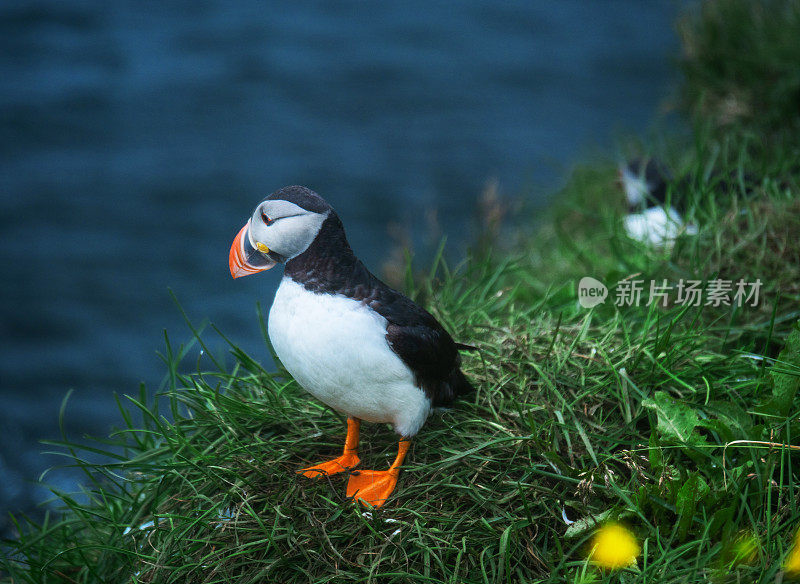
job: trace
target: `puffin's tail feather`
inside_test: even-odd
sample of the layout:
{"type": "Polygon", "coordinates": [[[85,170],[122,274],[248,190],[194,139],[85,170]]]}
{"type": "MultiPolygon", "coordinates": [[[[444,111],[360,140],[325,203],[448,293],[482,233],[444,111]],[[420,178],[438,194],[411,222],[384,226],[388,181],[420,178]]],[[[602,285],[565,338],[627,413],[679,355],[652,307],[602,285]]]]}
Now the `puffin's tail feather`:
{"type": "Polygon", "coordinates": [[[480,348],[475,346],[463,343],[458,343],[458,342],[454,344],[456,344],[456,348],[460,351],[480,351],[480,348]]]}

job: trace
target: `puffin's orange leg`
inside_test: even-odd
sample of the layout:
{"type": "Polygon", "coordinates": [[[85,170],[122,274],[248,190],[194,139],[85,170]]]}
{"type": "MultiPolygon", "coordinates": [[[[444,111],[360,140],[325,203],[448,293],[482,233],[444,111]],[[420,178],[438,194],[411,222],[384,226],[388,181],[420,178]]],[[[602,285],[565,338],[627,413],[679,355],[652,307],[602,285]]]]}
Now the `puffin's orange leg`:
{"type": "Polygon", "coordinates": [[[402,463],[405,457],[411,441],[403,438],[399,443],[397,457],[388,471],[361,470],[353,472],[349,479],[346,492],[348,497],[356,497],[359,501],[368,503],[376,508],[382,506],[394,490],[396,485],[402,463]]]}
{"type": "Polygon", "coordinates": [[[356,418],[347,418],[347,434],[343,454],[339,457],[331,461],[326,462],[297,471],[307,478],[318,478],[326,475],[330,475],[345,471],[356,466],[360,461],[357,453],[359,438],[359,433],[360,421],[356,418]]]}

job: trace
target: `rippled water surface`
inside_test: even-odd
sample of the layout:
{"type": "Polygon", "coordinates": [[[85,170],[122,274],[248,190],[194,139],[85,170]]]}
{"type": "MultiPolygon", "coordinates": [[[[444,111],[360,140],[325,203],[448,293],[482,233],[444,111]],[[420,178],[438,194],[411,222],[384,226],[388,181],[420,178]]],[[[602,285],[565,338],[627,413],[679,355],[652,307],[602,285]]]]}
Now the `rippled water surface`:
{"type": "MultiPolygon", "coordinates": [[[[279,279],[278,271],[232,282],[226,262],[230,241],[258,200],[281,185],[302,183],[316,189],[339,210],[356,251],[376,270],[391,244],[386,225],[397,221],[418,238],[424,234],[426,209],[435,209],[455,256],[468,239],[474,202],[488,178],[496,177],[507,192],[530,183],[555,184],[561,169],[592,144],[610,146],[615,129],[644,130],[673,82],[675,4],[667,1],[596,1],[338,3],[179,1],[51,1],[0,4],[0,223],[2,227],[0,306],[0,511],[28,509],[48,494],[27,482],[58,460],[41,454],[40,439],[57,437],[59,403],[70,388],[74,390],[65,414],[70,435],[105,434],[117,418],[112,392],[137,393],[139,381],[155,390],[164,370],[155,352],[162,348],[165,327],[178,342],[189,335],[167,292],[171,288],[193,320],[210,319],[243,348],[267,360],[254,314],[257,299],[267,306],[279,279]]],[[[67,469],[47,477],[60,487],[73,488],[75,475],[67,469]]]]}

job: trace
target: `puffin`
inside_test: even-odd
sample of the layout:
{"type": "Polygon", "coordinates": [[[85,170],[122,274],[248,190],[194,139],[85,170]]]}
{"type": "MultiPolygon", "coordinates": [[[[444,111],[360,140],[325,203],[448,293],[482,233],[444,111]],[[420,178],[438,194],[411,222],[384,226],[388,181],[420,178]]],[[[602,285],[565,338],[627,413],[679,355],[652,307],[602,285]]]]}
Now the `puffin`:
{"type": "Polygon", "coordinates": [[[268,316],[268,334],[277,357],[288,372],[309,394],[347,417],[347,429],[343,453],[336,458],[297,471],[305,477],[313,479],[349,471],[346,496],[377,508],[383,505],[394,490],[411,441],[434,408],[451,406],[455,399],[473,392],[473,387],[461,370],[460,350],[471,350],[472,346],[458,343],[429,312],[373,275],[355,255],[348,242],[342,222],[332,207],[319,195],[305,186],[288,186],[275,191],[259,203],[233,241],[229,254],[229,268],[233,279],[255,274],[283,263],[284,271],[268,316]],[[387,470],[353,470],[359,463],[358,450],[360,422],[389,423],[399,436],[397,457],[387,470]]]}
{"type": "Polygon", "coordinates": [[[658,247],[669,247],[680,234],[695,235],[698,231],[694,224],[685,224],[682,215],[686,211],[677,199],[667,201],[668,186],[673,180],[669,171],[662,163],[653,159],[635,159],[628,163],[620,165],[618,173],[620,183],[625,193],[628,205],[628,212],[623,221],[624,228],[630,238],[658,247]]]}

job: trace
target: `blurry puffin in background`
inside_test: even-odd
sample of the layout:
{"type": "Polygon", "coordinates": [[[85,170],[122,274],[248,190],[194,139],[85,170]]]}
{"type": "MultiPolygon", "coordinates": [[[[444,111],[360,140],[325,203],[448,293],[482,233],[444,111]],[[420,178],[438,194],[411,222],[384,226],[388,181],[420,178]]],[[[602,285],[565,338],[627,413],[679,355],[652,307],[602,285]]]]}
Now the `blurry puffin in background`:
{"type": "Polygon", "coordinates": [[[301,186],[288,186],[273,193],[260,203],[233,241],[229,256],[230,275],[236,278],[266,270],[281,262],[285,264],[284,274],[269,313],[268,332],[275,351],[282,364],[303,388],[332,408],[347,416],[347,436],[341,457],[299,471],[306,477],[314,478],[350,470],[358,464],[359,421],[391,423],[400,437],[397,457],[387,471],[364,470],[351,472],[346,493],[378,508],[393,491],[411,439],[422,426],[433,407],[446,406],[473,389],[461,371],[459,350],[473,347],[457,344],[431,314],[372,275],[350,249],[342,223],[332,207],[312,190],[301,186]]]}
{"type": "Polygon", "coordinates": [[[683,202],[672,191],[667,205],[668,186],[672,181],[671,173],[660,163],[652,159],[635,159],[619,166],[619,180],[627,198],[628,212],[623,221],[626,232],[632,239],[658,247],[671,246],[680,234],[695,235],[698,231],[694,224],[685,224],[682,216],[685,210],[679,203],[683,202]]]}

